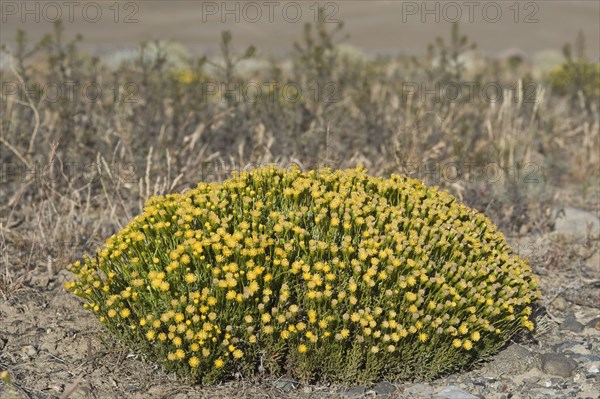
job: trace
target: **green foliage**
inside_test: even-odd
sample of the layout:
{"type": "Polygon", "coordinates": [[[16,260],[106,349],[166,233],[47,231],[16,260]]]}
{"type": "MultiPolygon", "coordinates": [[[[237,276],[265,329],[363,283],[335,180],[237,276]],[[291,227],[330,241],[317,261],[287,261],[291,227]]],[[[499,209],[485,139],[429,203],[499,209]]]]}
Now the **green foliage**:
{"type": "Polygon", "coordinates": [[[548,80],[556,93],[576,97],[581,93],[588,100],[593,99],[597,102],[600,97],[600,64],[591,62],[585,57],[585,42],[583,34],[580,32],[575,43],[576,51],[575,55],[570,44],[566,44],[563,48],[563,53],[566,59],[564,63],[550,72],[548,76],[548,80]]]}
{"type": "Polygon", "coordinates": [[[363,169],[303,171],[265,168],[238,174],[223,183],[201,183],[193,190],[149,199],[143,212],[109,240],[96,254],[70,266],[77,279],[66,284],[108,328],[126,342],[178,374],[208,383],[221,380],[240,372],[249,375],[263,370],[275,375],[286,373],[304,380],[367,382],[379,379],[428,379],[463,368],[499,349],[514,333],[533,328],[530,305],[538,298],[537,280],[524,260],[514,255],[502,236],[485,216],[459,203],[451,194],[395,174],[390,179],[370,177],[363,169]]]}

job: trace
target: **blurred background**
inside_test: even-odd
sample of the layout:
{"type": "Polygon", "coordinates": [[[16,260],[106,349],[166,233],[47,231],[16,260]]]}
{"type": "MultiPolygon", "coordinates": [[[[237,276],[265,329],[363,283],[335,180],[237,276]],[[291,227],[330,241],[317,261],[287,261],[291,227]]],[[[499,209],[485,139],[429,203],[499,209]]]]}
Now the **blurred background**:
{"type": "Polygon", "coordinates": [[[110,2],[79,1],[70,6],[56,7],[39,2],[33,3],[4,1],[1,30],[2,42],[13,43],[15,29],[25,29],[33,40],[40,38],[51,29],[52,22],[60,15],[65,25],[67,37],[80,33],[85,35],[85,49],[102,53],[137,46],[138,42],[157,39],[177,41],[196,54],[217,51],[221,29],[230,29],[240,45],[260,44],[262,53],[284,55],[289,53],[289,44],[302,33],[304,23],[314,20],[317,4],[324,6],[328,22],[344,21],[349,35],[347,42],[369,54],[422,54],[428,43],[448,32],[450,23],[459,22],[464,33],[477,40],[481,53],[492,56],[501,56],[509,52],[522,52],[526,57],[544,56],[544,50],[559,50],[565,41],[574,39],[580,30],[587,39],[588,55],[597,61],[600,50],[600,3],[596,1],[492,1],[462,2],[362,1],[354,0],[322,2],[301,1],[297,2],[239,1],[155,1],[119,2],[118,6],[110,2]]]}

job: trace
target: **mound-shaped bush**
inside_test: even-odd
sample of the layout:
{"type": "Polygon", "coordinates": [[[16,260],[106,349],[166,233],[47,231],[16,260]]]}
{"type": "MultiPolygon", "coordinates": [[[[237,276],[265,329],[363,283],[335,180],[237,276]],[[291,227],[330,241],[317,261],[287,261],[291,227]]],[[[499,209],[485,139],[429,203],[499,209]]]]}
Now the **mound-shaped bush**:
{"type": "Polygon", "coordinates": [[[69,266],[77,280],[66,285],[123,341],[181,375],[210,383],[241,373],[246,376],[259,373],[288,374],[305,380],[366,382],[378,379],[428,379],[489,357],[519,330],[532,329],[531,306],[538,296],[536,279],[524,261],[513,254],[502,236],[485,216],[463,205],[448,193],[425,187],[421,182],[392,174],[390,179],[370,177],[363,169],[307,172],[266,168],[238,174],[224,183],[200,183],[195,190],[149,199],[143,212],[119,233],[109,238],[98,254],[69,266]]]}

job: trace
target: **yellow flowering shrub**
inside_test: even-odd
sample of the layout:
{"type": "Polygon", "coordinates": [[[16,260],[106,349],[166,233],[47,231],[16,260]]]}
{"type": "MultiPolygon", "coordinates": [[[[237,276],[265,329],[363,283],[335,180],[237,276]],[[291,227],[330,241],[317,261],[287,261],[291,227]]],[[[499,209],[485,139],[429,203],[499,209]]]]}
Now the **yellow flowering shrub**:
{"type": "Polygon", "coordinates": [[[69,266],[77,278],[66,287],[80,297],[106,327],[124,341],[176,373],[203,382],[219,381],[239,372],[246,376],[260,373],[287,374],[306,380],[366,382],[381,379],[429,379],[490,357],[518,330],[532,329],[531,306],[539,296],[536,279],[523,259],[513,255],[503,236],[485,216],[459,203],[452,195],[397,174],[388,179],[368,176],[363,169],[309,171],[264,168],[238,174],[223,183],[200,183],[194,190],[149,199],[142,213],[120,232],[109,238],[97,254],[69,266]]]}
{"type": "Polygon", "coordinates": [[[583,61],[573,61],[564,63],[550,71],[547,78],[553,90],[557,93],[563,95],[571,93],[576,94],[580,91],[586,96],[592,99],[598,99],[600,96],[600,63],[591,63],[583,61]]]}

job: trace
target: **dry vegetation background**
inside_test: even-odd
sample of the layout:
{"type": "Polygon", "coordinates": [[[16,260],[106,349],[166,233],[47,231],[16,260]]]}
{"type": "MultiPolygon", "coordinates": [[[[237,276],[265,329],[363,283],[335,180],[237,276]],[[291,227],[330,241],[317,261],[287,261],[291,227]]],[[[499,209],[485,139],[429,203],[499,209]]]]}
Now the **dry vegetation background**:
{"type": "MultiPolygon", "coordinates": [[[[146,394],[153,381],[141,379],[159,373],[110,341],[100,343],[97,325],[61,287],[68,275],[63,267],[86,252],[94,249],[137,214],[148,197],[186,189],[199,181],[224,179],[232,171],[267,163],[311,169],[325,166],[344,168],[363,163],[372,175],[405,173],[445,188],[494,220],[509,237],[538,236],[553,230],[560,207],[571,206],[598,214],[600,166],[599,106],[599,65],[586,57],[584,37],[570,37],[563,66],[542,74],[520,55],[485,60],[473,52],[475,40],[463,36],[457,25],[418,57],[401,56],[367,57],[355,49],[338,45],[345,39],[342,27],[315,22],[296,43],[287,59],[265,59],[258,48],[236,45],[236,36],[222,34],[219,54],[206,58],[180,57],[175,45],[164,42],[146,43],[117,66],[80,49],[80,39],[66,39],[61,23],[40,41],[28,40],[25,32],[17,33],[16,45],[3,49],[2,80],[0,155],[2,168],[0,198],[0,368],[10,370],[19,395],[26,397],[104,397],[96,392],[118,392],[130,398],[146,394]],[[262,94],[252,102],[244,97],[244,90],[262,86],[262,94]],[[422,84],[437,90],[435,95],[410,91],[422,84]],[[81,82],[70,98],[65,90],[66,82],[81,82]],[[451,87],[463,86],[462,95],[454,102],[451,87]],[[477,83],[481,87],[468,96],[463,87],[477,83]],[[84,389],[93,375],[100,381],[92,388],[84,389]],[[57,99],[51,88],[53,84],[63,88],[57,99]],[[480,88],[487,83],[494,87],[487,94],[480,88]],[[40,353],[50,353],[41,364],[40,353]],[[231,87],[227,93],[214,87],[231,87]],[[93,89],[101,86],[102,98],[93,89]],[[94,85],[86,93],[80,87],[94,85]]],[[[554,251],[551,255],[571,263],[596,251],[599,237],[588,236],[580,252],[554,251]]],[[[529,254],[541,263],[551,256],[536,249],[529,254]]],[[[174,397],[179,391],[162,391],[156,396],[174,397]]],[[[550,298],[561,289],[556,285],[545,292],[550,298]]]]}

